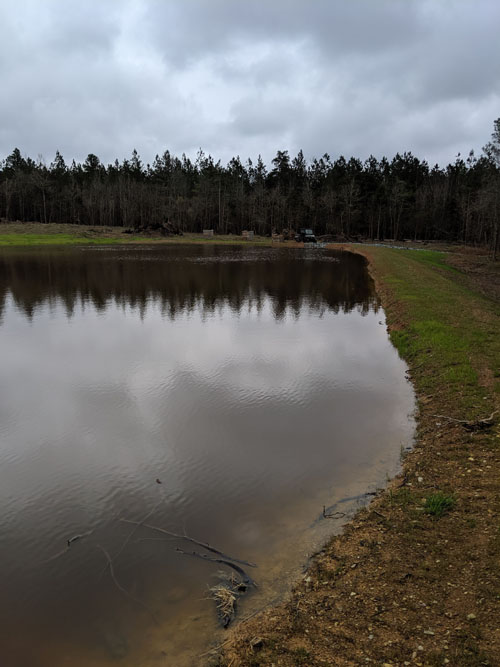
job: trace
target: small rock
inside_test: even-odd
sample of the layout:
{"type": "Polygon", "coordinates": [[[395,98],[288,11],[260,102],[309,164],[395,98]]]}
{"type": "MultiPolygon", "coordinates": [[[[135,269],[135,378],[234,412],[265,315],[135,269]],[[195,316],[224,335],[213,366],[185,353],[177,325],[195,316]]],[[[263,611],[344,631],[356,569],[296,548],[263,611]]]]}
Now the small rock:
{"type": "Polygon", "coordinates": [[[467,615],[467,620],[474,620],[476,619],[476,615],[473,613],[471,613],[467,615]]]}

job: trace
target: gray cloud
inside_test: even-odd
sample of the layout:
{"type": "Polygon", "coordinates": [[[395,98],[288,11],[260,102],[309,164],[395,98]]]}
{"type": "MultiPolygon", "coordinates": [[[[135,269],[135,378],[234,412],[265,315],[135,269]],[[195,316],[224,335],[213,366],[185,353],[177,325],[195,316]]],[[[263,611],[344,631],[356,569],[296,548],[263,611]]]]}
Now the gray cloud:
{"type": "Polygon", "coordinates": [[[67,159],[84,159],[89,151],[98,154],[105,162],[128,156],[135,146],[146,162],[168,147],[174,153],[194,156],[199,147],[224,161],[235,155],[256,157],[260,152],[268,162],[278,149],[303,150],[308,157],[324,154],[366,157],[372,153],[379,157],[409,150],[432,163],[452,160],[457,152],[479,151],[490,135],[494,119],[500,115],[500,43],[496,34],[500,19],[500,5],[494,0],[436,2],[432,0],[259,0],[249,3],[242,0],[87,0],[84,4],[66,0],[24,0],[0,5],[0,75],[3,83],[0,99],[0,156],[5,156],[16,146],[31,156],[43,155],[49,162],[58,148],[67,159]]]}

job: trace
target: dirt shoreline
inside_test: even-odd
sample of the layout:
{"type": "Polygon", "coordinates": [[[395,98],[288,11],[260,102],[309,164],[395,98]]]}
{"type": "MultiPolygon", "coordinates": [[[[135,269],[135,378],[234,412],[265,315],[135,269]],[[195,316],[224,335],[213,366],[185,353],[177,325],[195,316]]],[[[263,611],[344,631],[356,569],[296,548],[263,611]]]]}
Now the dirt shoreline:
{"type": "MultiPolygon", "coordinates": [[[[483,417],[500,407],[495,370],[479,349],[471,362],[477,370],[477,387],[460,389],[460,384],[453,384],[449,361],[438,359],[438,352],[430,348],[406,357],[418,401],[417,437],[414,449],[405,457],[401,474],[324,547],[287,601],[235,627],[218,653],[200,663],[224,666],[286,665],[500,665],[500,506],[498,418],[492,428],[470,432],[462,424],[436,414],[466,419],[483,417]],[[451,504],[441,516],[431,513],[429,502],[436,497],[449,498],[451,504]]],[[[475,309],[466,316],[484,324],[491,338],[498,335],[498,310],[472,291],[455,287],[459,283],[472,283],[466,273],[455,274],[445,266],[420,267],[411,260],[403,278],[384,270],[388,250],[354,247],[349,249],[366,256],[386,312],[389,330],[399,349],[404,352],[404,338],[412,329],[411,302],[401,298],[399,282],[433,279],[446,285],[457,305],[456,321],[445,325],[461,328],[466,310],[475,309]]]]}

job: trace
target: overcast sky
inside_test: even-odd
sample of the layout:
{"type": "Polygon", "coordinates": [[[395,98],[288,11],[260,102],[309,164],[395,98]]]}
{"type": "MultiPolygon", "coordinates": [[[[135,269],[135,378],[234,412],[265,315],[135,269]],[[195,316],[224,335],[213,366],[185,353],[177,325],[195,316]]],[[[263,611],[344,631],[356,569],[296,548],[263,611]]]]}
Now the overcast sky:
{"type": "Polygon", "coordinates": [[[0,159],[17,147],[35,159],[40,154],[50,163],[57,148],[67,160],[83,160],[91,151],[107,162],[128,157],[135,147],[146,163],[165,150],[194,157],[199,148],[224,162],[234,155],[256,158],[259,153],[269,162],[278,150],[303,151],[308,159],[327,152],[333,157],[353,155],[364,159],[371,154],[379,157],[409,150],[433,164],[451,162],[458,152],[480,151],[492,133],[494,119],[500,117],[500,0],[22,0],[0,3],[0,159]]]}

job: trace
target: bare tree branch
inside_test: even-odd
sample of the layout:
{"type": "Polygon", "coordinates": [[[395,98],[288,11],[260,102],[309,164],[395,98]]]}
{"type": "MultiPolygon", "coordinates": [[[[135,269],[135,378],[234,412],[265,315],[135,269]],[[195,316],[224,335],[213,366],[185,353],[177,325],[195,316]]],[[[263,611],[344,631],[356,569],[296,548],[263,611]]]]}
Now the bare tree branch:
{"type": "Polygon", "coordinates": [[[112,579],[114,583],[120,592],[137,604],[143,608],[157,625],[160,625],[157,619],[153,613],[144,603],[133,596],[117,581],[114,571],[113,562],[109,554],[100,544],[96,546],[102,551],[105,556],[107,560],[107,565],[105,569],[109,568],[112,579]]]}
{"type": "Polygon", "coordinates": [[[243,560],[235,558],[224,553],[206,543],[197,540],[185,534],[178,534],[159,527],[144,523],[145,519],[143,522],[137,522],[129,519],[121,518],[120,520],[126,523],[134,524],[138,526],[142,525],[146,528],[160,532],[174,538],[183,539],[192,543],[233,562],[252,567],[257,567],[256,564],[243,560]]]}

